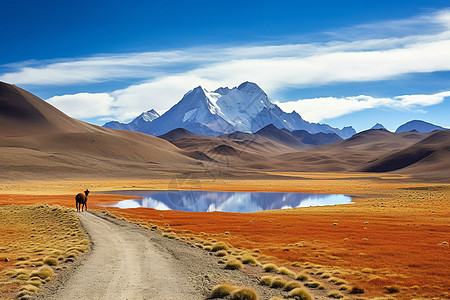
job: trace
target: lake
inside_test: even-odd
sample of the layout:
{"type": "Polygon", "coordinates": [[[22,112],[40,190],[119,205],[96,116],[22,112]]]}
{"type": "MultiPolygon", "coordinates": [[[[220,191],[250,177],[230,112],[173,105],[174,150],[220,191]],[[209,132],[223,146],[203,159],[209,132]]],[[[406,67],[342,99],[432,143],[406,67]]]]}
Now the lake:
{"type": "Polygon", "coordinates": [[[228,192],[206,191],[140,191],[131,190],[127,191],[123,191],[101,192],[121,195],[142,197],[142,199],[123,200],[112,206],[124,209],[141,207],[158,209],[159,210],[174,210],[190,212],[210,212],[215,211],[247,213],[266,210],[283,209],[302,207],[334,205],[351,203],[351,197],[346,195],[338,194],[287,193],[273,192],[228,192]]]}

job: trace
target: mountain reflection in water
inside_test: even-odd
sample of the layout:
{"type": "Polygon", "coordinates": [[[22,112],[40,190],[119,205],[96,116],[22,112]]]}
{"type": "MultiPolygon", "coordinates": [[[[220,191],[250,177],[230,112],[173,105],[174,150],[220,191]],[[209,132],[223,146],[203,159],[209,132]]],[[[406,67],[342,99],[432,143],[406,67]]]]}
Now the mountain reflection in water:
{"type": "Polygon", "coordinates": [[[116,191],[111,193],[129,196],[138,196],[144,199],[123,200],[112,206],[122,208],[137,208],[141,207],[152,208],[160,210],[173,210],[195,212],[210,212],[214,211],[248,213],[265,210],[284,209],[300,207],[318,206],[344,204],[351,203],[351,197],[346,195],[338,194],[285,193],[273,192],[227,192],[205,191],[116,191]]]}

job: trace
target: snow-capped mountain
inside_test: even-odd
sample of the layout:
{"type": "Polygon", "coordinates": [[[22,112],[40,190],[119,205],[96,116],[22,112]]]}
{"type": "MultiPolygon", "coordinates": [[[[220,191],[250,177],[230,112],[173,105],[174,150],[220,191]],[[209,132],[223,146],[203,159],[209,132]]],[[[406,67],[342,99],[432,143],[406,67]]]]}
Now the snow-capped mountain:
{"type": "Polygon", "coordinates": [[[382,129],[387,130],[382,124],[378,123],[377,123],[370,129],[382,129]]]}
{"type": "Polygon", "coordinates": [[[253,133],[272,123],[279,128],[285,128],[289,130],[305,130],[311,133],[335,133],[344,138],[351,136],[357,132],[351,127],[346,127],[342,129],[337,129],[325,124],[310,123],[302,119],[297,112],[286,113],[270,101],[267,95],[256,83],[245,82],[237,87],[231,88],[224,87],[211,92],[200,86],[186,93],[182,99],[163,115],[151,122],[147,122],[137,129],[131,129],[158,136],[177,128],[184,128],[196,134],[200,134],[214,136],[231,133],[237,131],[253,133]]]}
{"type": "Polygon", "coordinates": [[[431,132],[435,130],[442,130],[446,129],[446,128],[430,123],[420,120],[412,120],[402,125],[397,128],[396,133],[406,132],[410,131],[415,130],[422,133],[426,133],[431,132]]]}
{"type": "Polygon", "coordinates": [[[117,129],[135,131],[140,131],[140,128],[151,122],[161,116],[153,109],[152,109],[148,111],[143,113],[137,117],[132,121],[129,123],[121,123],[116,121],[112,121],[105,124],[102,126],[104,127],[112,129],[117,129]]]}

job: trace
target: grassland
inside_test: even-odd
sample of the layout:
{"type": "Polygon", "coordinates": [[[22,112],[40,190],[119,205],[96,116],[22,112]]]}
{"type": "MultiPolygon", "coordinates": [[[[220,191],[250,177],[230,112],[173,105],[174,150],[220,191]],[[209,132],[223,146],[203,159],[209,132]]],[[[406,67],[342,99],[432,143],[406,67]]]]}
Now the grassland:
{"type": "Polygon", "coordinates": [[[13,299],[17,297],[21,299],[26,299],[31,295],[37,292],[44,284],[52,279],[58,270],[69,268],[77,256],[89,249],[89,242],[73,210],[65,207],[56,205],[50,206],[46,204],[37,204],[33,205],[8,205],[0,206],[0,230],[1,234],[0,253],[0,299],[13,299]]]}
{"type": "MultiPolygon", "coordinates": [[[[261,264],[274,263],[279,270],[282,266],[301,276],[304,282],[310,285],[314,282],[348,296],[354,295],[368,297],[394,297],[401,299],[432,297],[444,298],[449,296],[450,277],[448,272],[450,232],[450,184],[413,181],[404,175],[345,174],[331,173],[279,173],[285,177],[277,180],[239,180],[189,179],[177,181],[177,189],[192,189],[240,191],[275,191],[333,193],[345,194],[354,196],[353,204],[346,205],[292,209],[246,214],[220,213],[188,213],[138,208],[123,210],[103,206],[127,198],[115,195],[91,194],[88,204],[92,208],[99,209],[150,228],[156,228],[169,237],[185,240],[210,250],[221,242],[231,246],[225,252],[217,248],[217,253],[238,258],[251,253],[261,264]]],[[[86,187],[95,191],[105,190],[142,189],[163,190],[173,186],[173,180],[167,179],[151,180],[109,180],[45,182],[19,182],[7,185],[0,185],[0,204],[29,204],[43,202],[74,207],[73,195],[86,187]]]]}

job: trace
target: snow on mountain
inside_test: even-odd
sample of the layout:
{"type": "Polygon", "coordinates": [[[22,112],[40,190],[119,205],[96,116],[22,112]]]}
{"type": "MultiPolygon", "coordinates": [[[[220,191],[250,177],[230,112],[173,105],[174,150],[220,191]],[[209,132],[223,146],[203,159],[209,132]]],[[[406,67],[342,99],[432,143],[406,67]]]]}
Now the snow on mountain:
{"type": "MultiPolygon", "coordinates": [[[[286,113],[270,101],[267,95],[256,83],[245,82],[237,87],[231,88],[223,87],[211,92],[200,86],[186,93],[181,100],[168,111],[160,117],[151,122],[143,123],[139,128],[131,129],[158,136],[177,128],[184,128],[196,134],[200,134],[214,136],[231,133],[237,131],[253,133],[272,123],[279,128],[285,128],[289,130],[305,130],[311,133],[323,132],[328,133],[335,133],[346,139],[357,132],[351,127],[341,129],[333,128],[325,124],[310,123],[302,119],[297,112],[286,113]]],[[[111,126],[111,121],[104,126],[111,126]]]]}
{"type": "Polygon", "coordinates": [[[415,130],[422,133],[426,133],[431,132],[435,130],[441,130],[446,129],[446,128],[439,126],[420,120],[412,120],[402,125],[397,128],[396,133],[406,132],[415,130]]]}
{"type": "Polygon", "coordinates": [[[133,131],[140,131],[139,129],[146,124],[153,121],[159,117],[161,116],[153,109],[152,109],[148,111],[143,113],[137,117],[132,121],[129,123],[121,123],[116,121],[112,121],[105,124],[102,126],[104,127],[112,129],[130,130],[133,131]]]}

